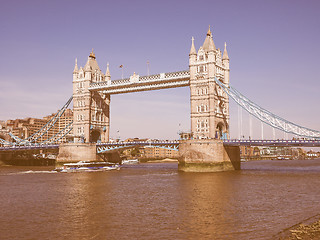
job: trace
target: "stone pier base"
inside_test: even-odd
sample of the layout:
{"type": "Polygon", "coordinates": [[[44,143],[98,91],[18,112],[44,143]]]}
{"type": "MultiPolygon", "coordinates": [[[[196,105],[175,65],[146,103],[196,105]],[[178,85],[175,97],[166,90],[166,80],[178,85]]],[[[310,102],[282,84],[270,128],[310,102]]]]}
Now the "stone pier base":
{"type": "Polygon", "coordinates": [[[179,155],[180,153],[178,168],[180,171],[189,172],[214,172],[234,170],[240,170],[240,151],[239,147],[235,146],[224,146],[222,140],[212,139],[200,139],[198,140],[181,140],[179,146],[179,155]]]}
{"type": "Polygon", "coordinates": [[[13,153],[11,152],[1,152],[0,155],[0,166],[3,165],[5,165],[12,161],[13,157],[13,153]]]}
{"type": "Polygon", "coordinates": [[[94,143],[63,143],[65,144],[60,144],[59,149],[59,153],[57,157],[57,163],[67,163],[82,161],[97,161],[98,159],[96,152],[96,144],[94,143]]]}

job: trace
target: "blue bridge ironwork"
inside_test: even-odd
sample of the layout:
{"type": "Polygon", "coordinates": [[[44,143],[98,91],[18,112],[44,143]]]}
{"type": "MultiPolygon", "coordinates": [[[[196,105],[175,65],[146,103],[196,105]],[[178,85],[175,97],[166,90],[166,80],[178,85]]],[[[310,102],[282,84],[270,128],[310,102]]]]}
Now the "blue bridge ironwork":
{"type": "Polygon", "coordinates": [[[309,140],[311,139],[303,140],[244,140],[246,139],[241,140],[235,139],[231,139],[233,140],[223,140],[224,144],[224,145],[233,146],[264,146],[285,147],[320,147],[320,140],[309,140]]]}
{"type": "MultiPolygon", "coordinates": [[[[97,153],[100,154],[110,152],[138,147],[152,147],[161,148],[178,151],[179,149],[179,140],[159,140],[157,141],[143,141],[123,142],[119,142],[97,143],[96,145],[97,153]]],[[[235,139],[227,140],[227,139],[222,141],[225,146],[258,146],[281,147],[320,147],[320,140],[313,140],[309,139],[301,140],[256,140],[240,139],[242,140],[235,139]]],[[[30,150],[53,149],[58,149],[60,144],[30,144],[28,145],[9,145],[0,147],[0,151],[15,151],[30,150]]]]}
{"type": "Polygon", "coordinates": [[[172,141],[166,140],[162,141],[142,141],[126,142],[106,143],[98,143],[97,146],[97,153],[101,153],[115,151],[115,150],[132,148],[137,147],[154,147],[167,149],[174,150],[178,151],[179,144],[179,140],[174,140],[172,141]]]}

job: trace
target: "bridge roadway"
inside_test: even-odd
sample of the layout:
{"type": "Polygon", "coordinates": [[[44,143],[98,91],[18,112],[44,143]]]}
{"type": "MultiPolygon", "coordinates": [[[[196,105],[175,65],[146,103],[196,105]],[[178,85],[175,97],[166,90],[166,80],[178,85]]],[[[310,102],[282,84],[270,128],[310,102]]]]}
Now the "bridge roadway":
{"type": "Polygon", "coordinates": [[[318,140],[245,140],[247,139],[240,140],[236,139],[232,139],[230,140],[224,140],[224,145],[233,146],[265,146],[286,147],[320,147],[320,139],[318,140]]]}
{"type": "Polygon", "coordinates": [[[16,151],[33,150],[51,149],[59,149],[59,144],[35,144],[31,145],[9,145],[1,147],[0,146],[0,151],[16,151]]]}
{"type": "MultiPolygon", "coordinates": [[[[235,139],[229,140],[224,140],[224,145],[229,146],[253,146],[288,147],[320,147],[320,140],[249,140],[245,139],[241,140],[235,139]]],[[[115,142],[101,143],[97,143],[97,153],[109,152],[121,149],[131,148],[137,146],[152,147],[167,148],[165,149],[178,150],[179,148],[179,140],[160,140],[158,141],[145,141],[123,142],[115,142]]],[[[35,145],[10,145],[0,147],[0,151],[18,151],[29,150],[52,149],[59,149],[59,144],[37,144],[35,145]]]]}

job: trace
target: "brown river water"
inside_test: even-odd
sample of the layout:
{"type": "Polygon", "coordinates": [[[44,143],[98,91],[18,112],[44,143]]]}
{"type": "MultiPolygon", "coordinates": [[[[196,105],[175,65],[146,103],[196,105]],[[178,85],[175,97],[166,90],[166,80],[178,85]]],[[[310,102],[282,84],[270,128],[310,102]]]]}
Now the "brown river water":
{"type": "Polygon", "coordinates": [[[0,239],[276,239],[279,232],[320,213],[320,160],[270,161],[242,162],[242,170],[238,171],[215,173],[189,173],[177,172],[177,163],[150,163],[127,166],[118,171],[77,173],[51,173],[52,167],[0,167],[0,239]]]}

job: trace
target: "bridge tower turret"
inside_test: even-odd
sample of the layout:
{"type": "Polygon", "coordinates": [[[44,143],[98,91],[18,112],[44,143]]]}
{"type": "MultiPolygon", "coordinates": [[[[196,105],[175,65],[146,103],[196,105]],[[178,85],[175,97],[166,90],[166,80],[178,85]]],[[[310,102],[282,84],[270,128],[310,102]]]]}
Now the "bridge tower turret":
{"type": "Polygon", "coordinates": [[[106,80],[110,80],[110,75],[109,69],[108,67],[106,76],[102,73],[97,63],[95,55],[92,50],[84,67],[78,70],[77,62],[73,75],[73,102],[74,104],[73,109],[74,119],[73,124],[74,142],[85,142],[85,143],[102,141],[105,142],[109,140],[109,117],[110,95],[103,94],[102,92],[90,92],[89,87],[91,82],[101,82],[106,80]]]}
{"type": "Polygon", "coordinates": [[[194,139],[198,139],[229,138],[229,100],[227,95],[215,84],[215,78],[229,84],[229,60],[228,56],[222,61],[222,56],[220,49],[216,49],[212,36],[210,25],[204,42],[196,53],[193,38],[189,58],[190,81],[191,105],[191,129],[194,139]]]}
{"type": "Polygon", "coordinates": [[[225,81],[224,83],[228,86],[229,86],[229,74],[230,70],[229,65],[229,59],[226,46],[227,46],[226,42],[225,41],[224,50],[222,61],[224,67],[224,71],[225,81]]]}

